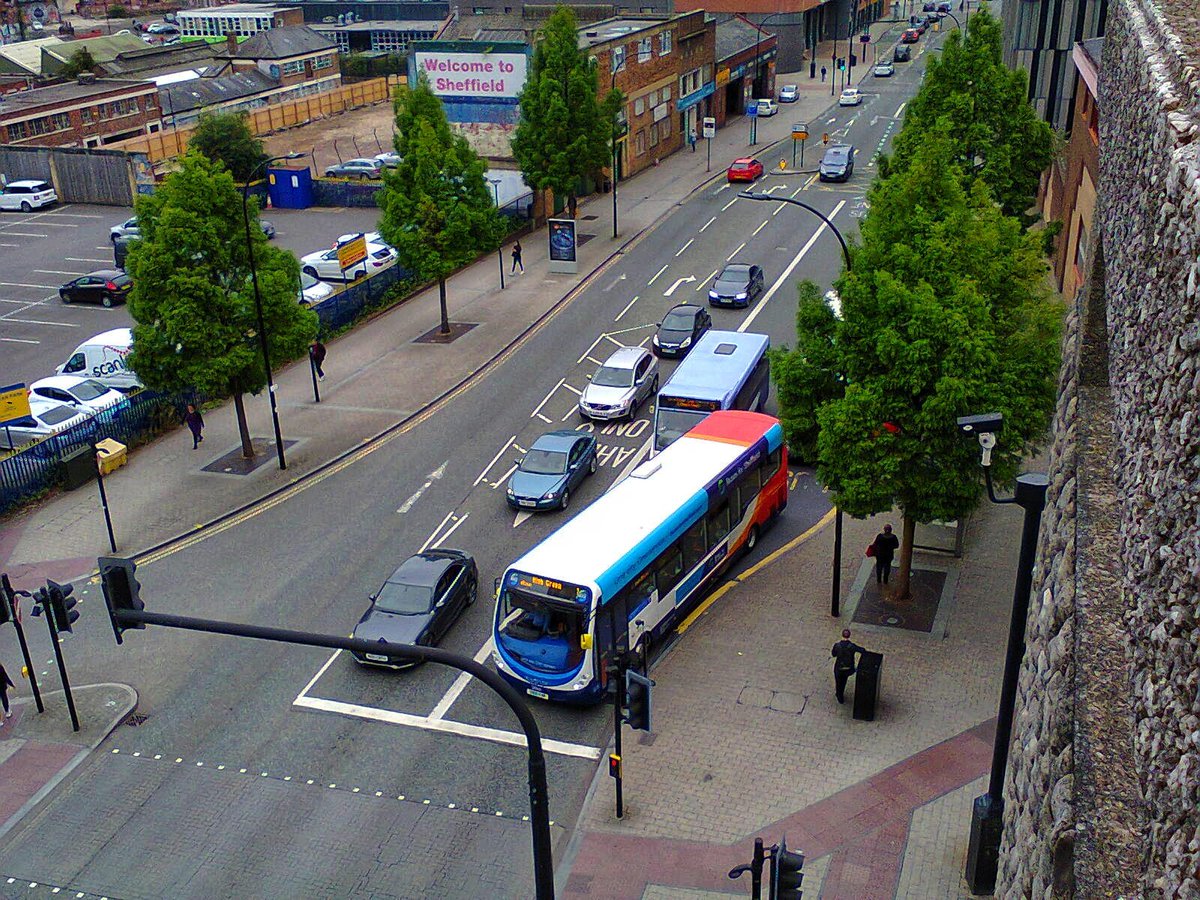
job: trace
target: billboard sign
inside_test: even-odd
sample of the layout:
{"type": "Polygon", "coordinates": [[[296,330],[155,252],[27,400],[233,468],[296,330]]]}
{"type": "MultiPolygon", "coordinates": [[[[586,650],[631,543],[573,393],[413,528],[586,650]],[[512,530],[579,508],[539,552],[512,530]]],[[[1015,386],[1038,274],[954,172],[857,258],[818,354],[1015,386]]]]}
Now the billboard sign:
{"type": "Polygon", "coordinates": [[[30,416],[31,412],[28,396],[28,391],[24,383],[16,383],[6,386],[0,387],[0,423],[12,421],[30,416]]]}
{"type": "Polygon", "coordinates": [[[577,246],[576,223],[573,218],[548,219],[549,259],[549,268],[551,272],[574,274],[577,270],[577,246]]]}
{"type": "Polygon", "coordinates": [[[364,261],[367,257],[366,239],[364,234],[360,234],[355,237],[336,246],[340,269],[344,272],[364,261]]]}
{"type": "Polygon", "coordinates": [[[527,56],[523,53],[507,53],[467,52],[421,49],[414,51],[416,69],[426,73],[434,94],[443,97],[507,100],[515,100],[524,86],[527,72],[527,56]]]}

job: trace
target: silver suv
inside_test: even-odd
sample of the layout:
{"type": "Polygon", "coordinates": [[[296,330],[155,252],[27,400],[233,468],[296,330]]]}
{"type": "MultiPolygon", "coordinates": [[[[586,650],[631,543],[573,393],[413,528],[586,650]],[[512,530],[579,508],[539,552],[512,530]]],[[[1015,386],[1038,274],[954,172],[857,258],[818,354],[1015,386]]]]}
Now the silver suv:
{"type": "Polygon", "coordinates": [[[580,413],[586,418],[605,420],[625,417],[634,418],[641,404],[657,392],[659,381],[657,361],[650,352],[640,347],[624,347],[614,352],[598,369],[580,396],[578,404],[580,413]]]}

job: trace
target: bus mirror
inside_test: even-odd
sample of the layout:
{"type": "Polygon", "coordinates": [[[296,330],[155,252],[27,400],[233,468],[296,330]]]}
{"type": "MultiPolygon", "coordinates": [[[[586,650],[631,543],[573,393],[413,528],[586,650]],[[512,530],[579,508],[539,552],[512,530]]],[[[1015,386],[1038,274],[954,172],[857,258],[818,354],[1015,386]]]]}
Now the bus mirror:
{"type": "Polygon", "coordinates": [[[580,637],[580,648],[585,651],[593,648],[593,636],[589,633],[583,633],[580,637]]]}
{"type": "Polygon", "coordinates": [[[498,599],[500,591],[501,579],[498,577],[493,580],[493,589],[494,597],[498,599]]]}

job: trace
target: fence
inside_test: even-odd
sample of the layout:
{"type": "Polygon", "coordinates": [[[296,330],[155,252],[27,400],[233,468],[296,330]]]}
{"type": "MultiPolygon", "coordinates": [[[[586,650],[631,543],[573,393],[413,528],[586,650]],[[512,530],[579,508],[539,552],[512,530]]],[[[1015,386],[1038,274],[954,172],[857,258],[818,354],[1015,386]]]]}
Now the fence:
{"type": "Polygon", "coordinates": [[[312,307],[319,317],[323,335],[335,331],[352,322],[365,312],[383,303],[388,288],[409,277],[410,273],[398,265],[394,264],[376,274],[347,285],[344,289],[312,307]]]}
{"type": "Polygon", "coordinates": [[[132,201],[139,157],[120,151],[108,149],[73,148],[23,147],[7,145],[0,148],[0,172],[5,173],[10,181],[27,178],[44,180],[53,184],[61,202],[90,203],[129,206],[132,201]]]}

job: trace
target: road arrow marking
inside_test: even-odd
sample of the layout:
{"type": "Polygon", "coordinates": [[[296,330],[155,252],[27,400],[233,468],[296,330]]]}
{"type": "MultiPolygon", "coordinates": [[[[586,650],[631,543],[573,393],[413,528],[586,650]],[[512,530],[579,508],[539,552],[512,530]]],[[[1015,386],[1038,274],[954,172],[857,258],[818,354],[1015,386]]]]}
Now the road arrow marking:
{"type": "Polygon", "coordinates": [[[616,277],[607,287],[603,288],[603,291],[606,292],[610,291],[618,285],[622,281],[627,279],[627,275],[623,273],[616,277]]]}
{"type": "Polygon", "coordinates": [[[412,495],[397,509],[397,513],[404,514],[408,512],[424,493],[432,485],[435,480],[439,480],[443,477],[448,461],[448,459],[436,469],[428,475],[427,479],[419,489],[412,495]]]}
{"type": "Polygon", "coordinates": [[[690,276],[678,278],[664,293],[664,296],[670,297],[681,284],[695,282],[696,280],[695,276],[689,275],[690,276]]]}

